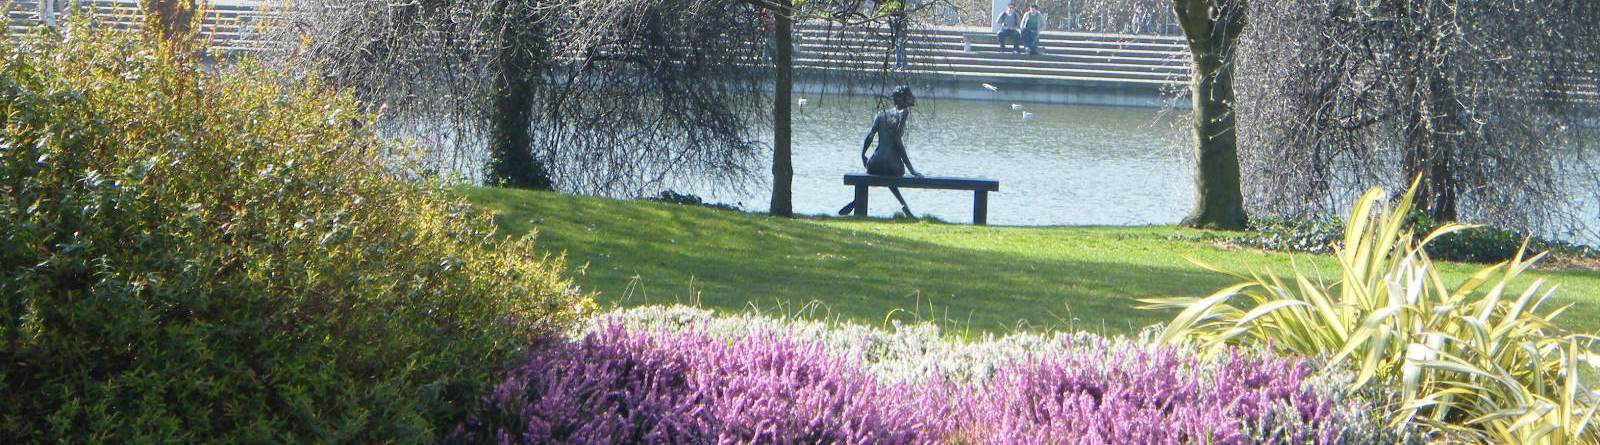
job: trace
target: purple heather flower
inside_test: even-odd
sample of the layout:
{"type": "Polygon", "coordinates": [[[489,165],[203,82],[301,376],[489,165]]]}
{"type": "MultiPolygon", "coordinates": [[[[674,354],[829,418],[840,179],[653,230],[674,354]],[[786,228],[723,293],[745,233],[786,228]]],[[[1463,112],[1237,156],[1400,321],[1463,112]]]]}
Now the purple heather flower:
{"type": "Polygon", "coordinates": [[[782,331],[757,331],[733,338],[718,338],[700,329],[628,331],[616,323],[574,341],[558,340],[544,346],[482,400],[481,412],[451,436],[454,441],[511,444],[945,444],[1149,444],[1340,443],[1346,421],[1338,404],[1305,385],[1313,370],[1301,361],[1232,354],[1209,361],[1173,350],[1110,346],[1103,341],[1072,345],[1058,352],[1033,355],[999,369],[986,381],[968,384],[939,379],[914,383],[888,383],[865,370],[858,354],[830,352],[820,343],[796,340],[782,331]]]}

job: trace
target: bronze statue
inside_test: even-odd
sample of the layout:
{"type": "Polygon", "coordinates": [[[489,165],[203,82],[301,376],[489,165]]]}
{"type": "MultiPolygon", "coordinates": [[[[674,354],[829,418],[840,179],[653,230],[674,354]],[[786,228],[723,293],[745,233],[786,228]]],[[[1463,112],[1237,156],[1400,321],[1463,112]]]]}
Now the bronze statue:
{"type": "MultiPolygon", "coordinates": [[[[863,144],[861,158],[864,166],[869,174],[884,176],[904,176],[908,169],[913,176],[922,177],[911,164],[902,138],[910,115],[910,108],[915,105],[915,98],[908,86],[897,86],[891,94],[895,109],[879,112],[875,117],[873,125],[863,144]],[[875,135],[878,140],[878,146],[869,159],[865,153],[874,140],[875,135]]],[[[908,217],[913,215],[897,187],[889,186],[890,191],[902,205],[902,210],[908,217]]],[[[848,215],[857,203],[854,200],[838,211],[840,215],[848,215]]]]}

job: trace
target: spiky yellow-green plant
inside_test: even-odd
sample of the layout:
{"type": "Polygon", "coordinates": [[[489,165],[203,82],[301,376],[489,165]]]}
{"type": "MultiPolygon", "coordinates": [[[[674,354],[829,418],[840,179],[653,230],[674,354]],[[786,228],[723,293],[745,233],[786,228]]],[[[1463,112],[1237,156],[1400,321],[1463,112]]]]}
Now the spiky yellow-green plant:
{"type": "Polygon", "coordinates": [[[1286,279],[1267,270],[1240,275],[1201,265],[1242,280],[1205,298],[1143,300],[1149,308],[1182,308],[1161,334],[1164,342],[1193,342],[1214,347],[1229,345],[1264,345],[1281,352],[1328,359],[1329,364],[1359,370],[1355,385],[1382,388],[1392,399],[1389,406],[1394,425],[1428,427],[1456,439],[1500,443],[1600,443],[1600,432],[1592,425],[1599,403],[1585,376],[1592,373],[1596,337],[1568,332],[1553,322],[1566,308],[1541,309],[1556,290],[1538,279],[1516,291],[1513,282],[1543,255],[1518,255],[1511,260],[1481,269],[1460,283],[1448,284],[1425,252],[1426,244],[1440,236],[1470,227],[1456,224],[1445,225],[1418,240],[1406,224],[1416,186],[1390,208],[1383,190],[1374,187],[1362,196],[1350,214],[1344,239],[1334,252],[1339,264],[1338,279],[1329,281],[1296,268],[1286,279]]]}

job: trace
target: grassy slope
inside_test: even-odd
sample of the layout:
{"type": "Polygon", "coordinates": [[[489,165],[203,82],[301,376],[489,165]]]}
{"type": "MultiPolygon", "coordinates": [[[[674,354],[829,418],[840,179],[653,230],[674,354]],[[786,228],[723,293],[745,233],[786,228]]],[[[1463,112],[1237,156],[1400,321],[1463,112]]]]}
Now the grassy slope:
{"type": "MultiPolygon", "coordinates": [[[[1096,227],[983,227],[825,218],[786,219],[680,205],[622,201],[513,190],[473,188],[465,192],[474,203],[498,213],[497,219],[507,233],[520,234],[537,229],[540,247],[567,254],[570,265],[583,268],[576,280],[587,289],[599,291],[601,301],[631,305],[681,302],[721,309],[759,308],[793,313],[814,300],[825,315],[878,324],[898,308],[897,318],[935,319],[958,329],[987,330],[1076,328],[1109,333],[1128,333],[1172,315],[1134,309],[1134,298],[1146,296],[1201,296],[1231,283],[1231,279],[1187,263],[1184,256],[1235,271],[1266,267],[1278,272],[1290,270],[1290,255],[1249,250],[1225,250],[1195,239],[1209,237],[1205,232],[1169,227],[1112,228],[1096,227]]],[[[1541,273],[1562,287],[1557,301],[1577,303],[1565,318],[1569,325],[1591,332],[1600,326],[1600,274],[1585,272],[1541,273]]],[[[1303,269],[1333,270],[1332,258],[1301,256],[1296,259],[1303,269]]],[[[1476,266],[1449,264],[1443,267],[1450,278],[1461,278],[1476,266]]]]}

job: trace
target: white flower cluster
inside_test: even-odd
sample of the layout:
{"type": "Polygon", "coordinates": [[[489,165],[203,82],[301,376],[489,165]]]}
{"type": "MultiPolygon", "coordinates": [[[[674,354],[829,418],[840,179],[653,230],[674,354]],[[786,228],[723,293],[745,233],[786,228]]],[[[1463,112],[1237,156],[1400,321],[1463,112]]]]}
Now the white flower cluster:
{"type": "MultiPolygon", "coordinates": [[[[580,334],[617,323],[631,331],[656,331],[675,332],[691,329],[719,338],[731,340],[751,336],[783,335],[796,341],[818,343],[839,356],[855,359],[886,383],[917,383],[938,379],[964,384],[985,382],[998,369],[1010,364],[1084,349],[1113,352],[1130,349],[1153,350],[1153,330],[1146,330],[1134,339],[1119,337],[1109,339],[1089,333],[1015,333],[997,337],[991,334],[979,340],[965,340],[946,337],[938,327],[930,323],[906,324],[895,322],[889,330],[843,321],[820,321],[794,317],[771,317],[753,312],[719,315],[709,310],[684,306],[648,306],[616,310],[590,320],[580,334]]],[[[1130,354],[1107,354],[1112,357],[1130,354]]]]}

